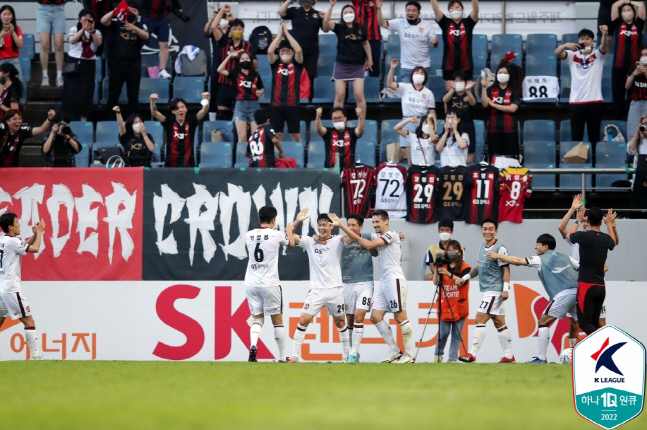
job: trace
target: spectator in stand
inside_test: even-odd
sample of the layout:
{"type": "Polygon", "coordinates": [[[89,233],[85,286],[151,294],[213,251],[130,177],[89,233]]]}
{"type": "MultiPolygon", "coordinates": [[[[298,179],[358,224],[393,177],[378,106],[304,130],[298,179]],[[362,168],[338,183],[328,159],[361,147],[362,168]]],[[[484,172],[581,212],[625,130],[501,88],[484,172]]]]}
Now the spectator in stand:
{"type": "Polygon", "coordinates": [[[331,17],[333,8],[337,0],[330,0],[330,7],[325,17],[323,26],[325,31],[333,31],[338,37],[336,61],[333,72],[333,79],[335,83],[335,94],[334,107],[343,107],[346,94],[347,82],[351,81],[356,102],[356,106],[360,108],[365,118],[366,112],[366,103],[364,95],[364,72],[366,68],[372,71],[373,65],[371,50],[368,42],[366,29],[355,22],[355,9],[350,5],[343,6],[341,14],[342,18],[339,23],[331,23],[331,17]]]}
{"type": "Polygon", "coordinates": [[[517,113],[521,100],[519,91],[510,80],[510,75],[506,66],[502,65],[497,68],[494,84],[487,89],[487,79],[482,79],[482,106],[490,109],[490,114],[487,132],[488,155],[493,165],[493,157],[506,157],[518,160],[519,156],[519,139],[517,113]]]}
{"type": "Polygon", "coordinates": [[[426,165],[430,166],[435,165],[435,145],[438,140],[436,133],[436,123],[433,116],[430,114],[419,122],[418,117],[412,117],[405,119],[392,128],[403,137],[408,140],[408,146],[411,156],[407,158],[409,166],[418,165],[426,165]],[[414,132],[409,131],[404,127],[409,124],[414,124],[419,123],[414,132]]]}
{"type": "Polygon", "coordinates": [[[254,114],[254,121],[258,124],[258,128],[252,134],[249,140],[245,153],[245,157],[250,158],[249,167],[275,167],[275,153],[274,148],[278,149],[278,159],[286,158],[281,145],[280,140],[276,135],[270,123],[268,115],[264,110],[259,109],[254,114]]]}
{"type": "Polygon", "coordinates": [[[208,113],[210,96],[209,92],[202,92],[202,107],[196,115],[187,116],[188,112],[186,100],[179,98],[172,99],[169,105],[173,117],[167,117],[158,111],[156,106],[156,102],[160,97],[155,93],[150,95],[150,109],[152,118],[158,120],[164,128],[166,135],[165,160],[164,167],[195,167],[195,162],[193,148],[193,144],[196,132],[200,123],[208,113]]]}
{"type": "MultiPolygon", "coordinates": [[[[231,52],[247,51],[253,54],[255,50],[250,43],[244,41],[243,37],[245,25],[243,21],[239,19],[235,19],[229,22],[229,31],[225,34],[220,27],[220,23],[225,14],[230,14],[231,8],[229,4],[225,4],[218,13],[212,25],[212,30],[214,37],[221,52],[221,59],[228,58],[231,52]]],[[[216,101],[217,105],[217,119],[230,121],[233,115],[232,110],[234,106],[236,98],[236,89],[232,80],[229,76],[219,74],[218,79],[219,87],[216,101]]],[[[238,56],[233,56],[227,64],[227,70],[234,69],[238,64],[238,56]]]]}
{"type": "Polygon", "coordinates": [[[19,110],[20,108],[20,100],[23,92],[22,83],[17,76],[17,71],[13,64],[9,63],[0,64],[0,121],[2,121],[4,113],[10,109],[19,110]]]}
{"type": "Polygon", "coordinates": [[[63,87],[63,79],[62,72],[64,60],[64,36],[66,32],[66,28],[64,6],[65,0],[38,0],[39,5],[36,14],[36,21],[37,31],[40,37],[40,60],[42,72],[42,78],[41,87],[48,87],[50,84],[48,73],[48,68],[50,45],[50,34],[53,33],[54,46],[56,66],[57,73],[56,78],[56,87],[63,87]]]}
{"type": "Polygon", "coordinates": [[[18,72],[18,78],[22,78],[21,68],[19,58],[19,50],[23,45],[23,34],[21,28],[17,26],[16,22],[15,13],[13,7],[9,5],[3,5],[0,9],[0,20],[3,26],[0,32],[0,64],[11,63],[18,72]]]}
{"type": "Polygon", "coordinates": [[[145,124],[141,115],[134,113],[129,116],[125,124],[119,106],[114,106],[113,111],[115,112],[119,128],[119,141],[124,150],[126,165],[130,167],[135,167],[139,166],[150,167],[155,147],[155,143],[153,137],[146,132],[145,124]]]}
{"type": "Polygon", "coordinates": [[[323,126],[321,120],[322,112],[322,108],[316,108],[315,127],[316,131],[324,140],[326,154],[324,164],[324,168],[332,168],[336,167],[336,161],[335,156],[339,154],[339,169],[346,168],[355,165],[355,151],[357,139],[363,135],[365,130],[365,124],[362,113],[359,107],[355,109],[358,120],[358,126],[353,129],[347,127],[347,118],[343,108],[339,107],[334,107],[331,113],[331,117],[333,128],[329,129],[323,126]]]}
{"type": "MultiPolygon", "coordinates": [[[[96,52],[96,56],[103,56],[104,60],[107,60],[110,54],[110,50],[114,42],[108,37],[111,32],[107,31],[106,27],[101,24],[100,18],[115,8],[115,7],[119,2],[116,0],[82,0],[83,8],[91,11],[96,18],[95,27],[103,36],[103,42],[96,52]]],[[[102,65],[105,72],[106,61],[103,61],[102,65]]]]}
{"type": "Polygon", "coordinates": [[[94,27],[96,18],[90,10],[84,9],[79,12],[79,20],[77,24],[70,28],[68,35],[70,45],[67,62],[78,62],[78,68],[76,73],[68,73],[64,75],[64,82],[63,95],[61,103],[61,110],[65,116],[70,116],[86,121],[89,113],[92,112],[92,108],[95,86],[96,60],[96,52],[102,44],[102,33],[94,27]]]}
{"type": "Polygon", "coordinates": [[[626,80],[625,87],[629,93],[630,104],[629,111],[627,118],[627,129],[630,140],[633,136],[634,130],[636,130],[641,121],[641,117],[647,114],[647,46],[642,46],[640,54],[640,58],[638,64],[629,75],[626,80]]]}
{"type": "Polygon", "coordinates": [[[440,167],[457,165],[466,166],[469,143],[469,137],[467,133],[463,131],[461,121],[457,111],[449,109],[447,113],[443,133],[440,137],[436,145],[436,150],[440,155],[440,167]]]}
{"type": "MultiPolygon", "coordinates": [[[[215,8],[204,28],[204,35],[211,40],[212,54],[211,74],[210,83],[210,94],[217,100],[218,89],[219,87],[218,79],[219,75],[217,69],[222,61],[222,51],[218,46],[213,31],[215,20],[218,14],[218,12],[215,8]]],[[[218,25],[225,36],[228,32],[229,22],[234,19],[232,13],[225,15],[218,25]]],[[[217,106],[215,103],[210,104],[209,120],[213,121],[216,120],[217,106]]]]}
{"type": "Polygon", "coordinates": [[[476,147],[475,126],[473,121],[472,108],[477,102],[471,89],[476,83],[465,76],[463,72],[457,71],[454,75],[452,81],[447,82],[449,87],[448,91],[444,96],[442,100],[445,104],[445,111],[452,110],[456,112],[460,121],[462,130],[467,133],[469,140],[469,145],[467,157],[467,164],[473,163],[474,155],[476,147]]]}
{"type": "Polygon", "coordinates": [[[611,12],[612,23],[611,30],[614,39],[613,48],[612,88],[614,112],[616,119],[625,119],[627,110],[626,93],[625,85],[627,77],[635,67],[639,59],[642,34],[645,23],[645,7],[644,2],[631,2],[627,0],[619,0],[613,4],[611,12]]]}
{"type": "Polygon", "coordinates": [[[257,125],[254,119],[254,113],[260,109],[259,99],[263,94],[264,90],[264,86],[260,76],[254,67],[255,59],[251,53],[244,51],[239,53],[235,51],[231,51],[229,56],[222,62],[218,68],[218,73],[230,77],[234,83],[236,91],[236,99],[233,117],[238,137],[238,142],[247,142],[247,127],[250,126],[250,135],[256,131],[257,125]],[[238,64],[235,69],[226,70],[228,62],[236,55],[238,59],[238,64]]]}
{"type": "Polygon", "coordinates": [[[450,90],[450,84],[453,79],[456,72],[462,72],[467,80],[471,81],[474,74],[473,66],[472,45],[473,29],[478,21],[479,8],[479,4],[478,0],[472,0],[472,12],[465,18],[463,18],[464,12],[462,1],[456,0],[450,0],[448,6],[449,14],[450,18],[446,17],[441,10],[437,0],[430,0],[435,14],[435,19],[442,30],[443,46],[443,58],[442,62],[443,78],[446,84],[446,91],[450,90]]]}
{"type": "Polygon", "coordinates": [[[406,5],[405,13],[407,18],[398,19],[384,20],[381,9],[384,0],[376,0],[376,4],[378,9],[378,20],[381,26],[391,31],[397,31],[400,39],[401,49],[401,62],[399,82],[409,82],[414,68],[419,67],[426,69],[428,75],[431,73],[430,66],[431,64],[430,59],[429,46],[438,47],[438,39],[434,31],[431,21],[420,19],[420,15],[421,5],[416,1],[409,1],[406,5]]]}
{"type": "Polygon", "coordinates": [[[141,78],[141,52],[143,43],[149,39],[149,34],[137,19],[139,13],[136,8],[129,6],[127,11],[115,9],[102,17],[101,22],[105,27],[110,27],[114,33],[112,40],[116,41],[110,57],[109,92],[107,103],[109,107],[117,105],[122,88],[125,82],[127,89],[128,104],[130,112],[136,112],[138,108],[139,89],[141,78]]]}
{"type": "Polygon", "coordinates": [[[74,155],[79,153],[82,149],[82,145],[77,136],[74,134],[66,121],[61,122],[53,125],[51,132],[42,147],[42,153],[45,159],[45,167],[76,167],[74,155]]]}
{"type": "MultiPolygon", "coordinates": [[[[393,89],[401,98],[401,103],[403,116],[403,120],[412,117],[424,118],[431,114],[435,124],[437,119],[435,109],[435,99],[433,94],[430,89],[426,87],[427,79],[427,70],[421,66],[414,67],[411,71],[410,77],[404,82],[394,82],[394,73],[398,63],[397,59],[391,60],[390,69],[387,78],[387,87],[393,89]]],[[[411,149],[410,142],[406,137],[400,136],[400,147],[405,149],[410,165],[411,149]]],[[[404,126],[404,129],[412,133],[416,132],[416,123],[410,122],[404,126]]]]}
{"type": "Polygon", "coordinates": [[[314,9],[315,0],[298,0],[300,7],[287,8],[293,0],[286,0],[279,8],[278,13],[282,19],[291,21],[292,27],[291,33],[294,38],[302,48],[303,52],[303,64],[308,74],[311,84],[311,97],[314,90],[314,80],[317,76],[317,66],[319,54],[319,41],[318,37],[320,29],[327,33],[329,31],[323,28],[323,20],[325,13],[314,9]]]}
{"type": "Polygon", "coordinates": [[[356,13],[356,22],[367,30],[367,38],[370,48],[372,57],[374,64],[373,69],[368,72],[370,77],[380,77],[380,71],[382,48],[382,41],[381,30],[377,15],[378,9],[374,0],[352,0],[353,5],[356,13]]]}
{"type": "Polygon", "coordinates": [[[157,36],[159,51],[159,77],[165,79],[171,79],[171,75],[166,69],[168,63],[169,53],[169,46],[170,24],[168,12],[171,7],[180,12],[183,10],[178,0],[142,0],[141,21],[146,27],[148,32],[157,36]]]}
{"type": "Polygon", "coordinates": [[[287,29],[284,21],[281,26],[278,34],[268,48],[268,60],[272,69],[272,86],[270,116],[271,125],[279,141],[282,141],[285,122],[292,141],[301,142],[300,127],[300,88],[302,73],[304,69],[302,48],[287,29]],[[279,58],[275,55],[278,48],[279,58]]]}
{"type": "Polygon", "coordinates": [[[571,132],[572,141],[582,141],[584,137],[584,131],[585,125],[588,131],[589,142],[594,144],[600,141],[600,129],[603,101],[601,86],[604,62],[610,46],[611,40],[606,26],[601,26],[600,30],[603,34],[602,42],[599,48],[594,50],[594,33],[588,29],[583,29],[578,33],[579,43],[566,43],[557,47],[555,51],[557,57],[568,61],[571,74],[571,90],[569,102],[570,106],[571,132]]]}
{"type": "Polygon", "coordinates": [[[41,126],[32,128],[26,125],[22,126],[22,115],[20,111],[11,109],[5,112],[3,121],[0,125],[0,167],[18,167],[19,161],[19,155],[25,140],[45,132],[49,129],[54,120],[56,113],[54,110],[49,110],[47,118],[41,126]]]}

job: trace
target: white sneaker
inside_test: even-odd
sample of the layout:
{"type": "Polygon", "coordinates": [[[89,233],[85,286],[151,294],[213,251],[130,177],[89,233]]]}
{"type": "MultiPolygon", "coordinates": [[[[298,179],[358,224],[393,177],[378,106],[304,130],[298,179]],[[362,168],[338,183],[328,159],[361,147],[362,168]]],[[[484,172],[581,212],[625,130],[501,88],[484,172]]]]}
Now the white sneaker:
{"type": "Polygon", "coordinates": [[[407,363],[415,363],[415,359],[410,355],[407,353],[404,354],[397,360],[392,363],[400,364],[407,363]]]}
{"type": "Polygon", "coordinates": [[[164,69],[161,69],[158,75],[159,78],[166,79],[171,79],[172,77],[173,76],[164,69]]]}
{"type": "Polygon", "coordinates": [[[402,357],[402,355],[403,355],[401,351],[396,351],[398,352],[390,352],[386,359],[381,362],[382,363],[390,363],[402,357]]]}
{"type": "Polygon", "coordinates": [[[56,87],[60,87],[59,88],[64,86],[64,81],[63,76],[57,76],[56,81],[56,87]]]}
{"type": "Polygon", "coordinates": [[[49,77],[47,76],[43,76],[42,79],[41,83],[41,87],[49,87],[50,85],[49,81],[49,77]]]}
{"type": "Polygon", "coordinates": [[[31,356],[31,360],[43,360],[43,356],[42,353],[38,352],[39,353],[33,354],[31,356]]]}

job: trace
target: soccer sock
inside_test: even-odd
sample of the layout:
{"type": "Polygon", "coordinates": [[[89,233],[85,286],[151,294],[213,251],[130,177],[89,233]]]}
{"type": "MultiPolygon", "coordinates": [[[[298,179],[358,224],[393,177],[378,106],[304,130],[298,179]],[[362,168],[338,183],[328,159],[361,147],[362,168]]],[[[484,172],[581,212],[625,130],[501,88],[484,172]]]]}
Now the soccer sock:
{"type": "Polygon", "coordinates": [[[47,70],[43,70],[42,72],[42,76],[44,77],[48,77],[48,72],[47,70]]]}
{"type": "Polygon", "coordinates": [[[471,355],[476,356],[485,338],[486,332],[486,328],[485,324],[476,324],[473,337],[473,343],[472,348],[470,352],[471,355]]]}
{"type": "Polygon", "coordinates": [[[340,334],[340,339],[342,344],[342,348],[343,358],[347,358],[349,354],[350,344],[350,340],[349,331],[347,326],[342,327],[344,328],[338,328],[338,330],[340,334]]]}
{"type": "Polygon", "coordinates": [[[305,337],[305,333],[307,328],[299,324],[298,325],[294,335],[293,346],[293,350],[292,357],[296,360],[298,360],[300,356],[301,347],[305,337]]]}
{"type": "Polygon", "coordinates": [[[349,333],[349,337],[350,347],[352,348],[353,343],[353,339],[354,327],[355,326],[347,324],[347,326],[349,333]]]}
{"type": "Polygon", "coordinates": [[[413,356],[413,334],[411,325],[408,319],[400,324],[402,331],[404,347],[405,347],[405,352],[412,356],[413,356]]]}
{"type": "Polygon", "coordinates": [[[39,352],[37,344],[38,336],[36,330],[35,332],[35,327],[26,327],[25,330],[25,337],[26,339],[32,355],[36,355],[39,352]]]}
{"type": "Polygon", "coordinates": [[[63,77],[62,76],[62,70],[57,70],[57,78],[63,77]]]}
{"type": "Polygon", "coordinates": [[[286,357],[285,352],[285,346],[284,325],[274,325],[274,335],[279,351],[279,360],[285,360],[286,357]]]}
{"type": "Polygon", "coordinates": [[[569,344],[572,349],[577,343],[579,339],[580,338],[569,338],[569,344]]]}
{"type": "Polygon", "coordinates": [[[507,327],[508,326],[504,326],[498,329],[498,335],[502,349],[504,350],[504,356],[507,358],[512,358],[513,356],[511,344],[511,337],[510,332],[507,327]]]}
{"type": "Polygon", "coordinates": [[[538,353],[538,358],[542,360],[546,360],[548,344],[549,344],[549,326],[540,325],[538,332],[538,344],[539,348],[538,353]]]}
{"type": "Polygon", "coordinates": [[[250,347],[252,346],[256,346],[258,341],[259,336],[262,330],[262,327],[264,322],[264,318],[254,318],[252,324],[250,328],[250,347]]]}
{"type": "Polygon", "coordinates": [[[393,336],[391,328],[389,324],[384,320],[383,320],[376,324],[375,326],[385,342],[386,342],[392,352],[399,352],[399,348],[393,336]]]}
{"type": "Polygon", "coordinates": [[[364,327],[363,324],[356,324],[353,331],[352,336],[352,344],[351,355],[357,356],[358,354],[358,350],[360,346],[363,336],[363,331],[364,327]]]}

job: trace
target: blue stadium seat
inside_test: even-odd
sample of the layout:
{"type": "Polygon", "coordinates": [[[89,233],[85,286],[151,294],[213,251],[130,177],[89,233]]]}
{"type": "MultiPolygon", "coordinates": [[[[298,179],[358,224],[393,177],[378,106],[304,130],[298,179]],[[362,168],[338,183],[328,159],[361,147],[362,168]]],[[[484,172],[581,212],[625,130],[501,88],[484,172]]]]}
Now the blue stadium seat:
{"type": "Polygon", "coordinates": [[[335,95],[335,85],[333,81],[331,81],[331,75],[327,75],[325,76],[319,76],[315,78],[314,85],[314,91],[312,103],[315,104],[333,103],[335,95]]]}
{"type": "Polygon", "coordinates": [[[433,46],[429,45],[430,63],[430,70],[432,75],[436,73],[436,69],[437,70],[442,68],[442,63],[444,44],[442,37],[438,34],[438,45],[435,49],[433,46]]]}
{"type": "MultiPolygon", "coordinates": [[[[149,77],[148,68],[149,67],[159,66],[159,57],[156,52],[151,52],[153,53],[142,55],[141,57],[142,77],[149,77]]],[[[169,61],[167,61],[166,69],[168,73],[173,74],[173,71],[171,65],[172,61],[169,57],[169,61]]]]}
{"type": "Polygon", "coordinates": [[[386,145],[390,143],[395,143],[399,141],[400,135],[396,133],[393,129],[395,125],[402,121],[401,119],[392,119],[388,120],[384,120],[381,122],[380,139],[380,162],[386,162],[386,145]]]}
{"type": "Polygon", "coordinates": [[[526,140],[523,145],[524,155],[523,159],[525,164],[530,163],[536,165],[541,165],[547,168],[548,167],[554,168],[556,165],[556,146],[554,140],[548,140],[544,141],[540,140],[526,140]]]}
{"type": "Polygon", "coordinates": [[[75,167],[88,167],[90,162],[90,149],[92,145],[92,141],[88,141],[87,145],[82,142],[82,148],[80,152],[74,155],[75,161],[75,167]]]}
{"type": "MultiPolygon", "coordinates": [[[[532,183],[533,189],[538,188],[546,188],[546,190],[541,191],[547,191],[554,190],[556,186],[556,179],[557,175],[553,174],[533,174],[532,183]]],[[[528,168],[531,172],[535,169],[549,168],[553,168],[555,167],[554,163],[551,165],[544,163],[538,163],[526,162],[524,159],[524,167],[528,168]]]]}
{"type": "MultiPolygon", "coordinates": [[[[315,126],[315,122],[314,120],[310,122],[309,129],[309,142],[323,142],[323,140],[321,136],[316,132],[315,126]]],[[[322,124],[325,128],[327,125],[325,124],[330,124],[329,127],[332,126],[330,120],[322,120],[322,124]]]]}
{"type": "Polygon", "coordinates": [[[430,76],[428,79],[427,86],[432,92],[434,96],[436,103],[442,102],[442,97],[446,94],[445,86],[445,82],[441,76],[430,76]]]}
{"type": "Polygon", "coordinates": [[[319,141],[310,141],[308,145],[308,157],[307,168],[317,168],[315,169],[323,168],[325,163],[325,147],[322,139],[319,141]]]}
{"type": "Polygon", "coordinates": [[[35,54],[35,43],[34,34],[27,34],[23,33],[23,47],[19,49],[19,54],[20,58],[24,57],[30,60],[34,58],[35,54]]]}
{"type": "Polygon", "coordinates": [[[526,67],[525,76],[557,76],[557,56],[551,53],[552,54],[540,54],[532,55],[528,54],[526,57],[526,67]]]}
{"type": "Polygon", "coordinates": [[[283,140],[281,143],[286,158],[292,158],[296,160],[297,166],[299,168],[303,168],[305,164],[304,147],[303,142],[297,142],[289,140],[283,140]]]}
{"type": "Polygon", "coordinates": [[[363,141],[361,142],[358,140],[356,148],[355,161],[359,160],[362,163],[374,167],[376,166],[376,144],[373,142],[367,142],[363,141]]]}
{"type": "Polygon", "coordinates": [[[485,124],[483,120],[474,120],[476,142],[478,146],[479,144],[484,145],[485,141],[485,124]]]}
{"type": "Polygon", "coordinates": [[[603,78],[602,81],[602,94],[604,103],[612,103],[613,101],[612,87],[611,80],[610,78],[603,78]]]}
{"type": "Polygon", "coordinates": [[[508,51],[514,51],[518,56],[518,63],[521,63],[521,56],[523,53],[523,42],[521,34],[496,34],[492,36],[491,50],[492,52],[491,70],[495,68],[508,51]]]}
{"type": "Polygon", "coordinates": [[[334,65],[336,60],[336,54],[332,55],[322,55],[321,52],[318,59],[317,68],[317,76],[333,76],[334,65]]]}
{"type": "Polygon", "coordinates": [[[559,60],[560,64],[560,103],[568,103],[570,95],[571,87],[571,77],[570,68],[567,60],[559,60]]]}
{"type": "Polygon", "coordinates": [[[97,56],[95,59],[95,80],[96,82],[100,82],[103,78],[103,72],[102,68],[103,60],[101,56],[97,56]]]}
{"type": "Polygon", "coordinates": [[[565,33],[567,34],[562,34],[561,43],[561,44],[568,43],[577,43],[579,42],[578,33],[565,33]]]}
{"type": "Polygon", "coordinates": [[[488,51],[488,44],[487,35],[483,34],[473,34],[472,43],[472,50],[473,56],[479,55],[483,55],[487,57],[488,51]]]}
{"type": "MultiPolygon", "coordinates": [[[[595,166],[597,168],[627,168],[626,159],[627,161],[626,143],[622,142],[598,142],[595,148],[596,157],[595,166]]],[[[614,181],[628,180],[628,175],[626,174],[596,174],[596,186],[601,187],[610,187],[614,181]]]]}
{"type": "Polygon", "coordinates": [[[269,73],[259,73],[264,86],[264,90],[263,94],[259,99],[259,104],[271,104],[272,75],[271,72],[269,73]]]}
{"type": "MultiPolygon", "coordinates": [[[[563,164],[568,164],[563,162],[563,158],[565,154],[575,146],[581,142],[571,141],[562,141],[560,144],[558,162],[561,168],[563,164]]],[[[591,147],[590,143],[584,141],[584,143],[588,148],[588,156],[587,161],[590,166],[592,165],[591,160],[592,160],[591,147]]]]}
{"type": "MultiPolygon", "coordinates": [[[[206,82],[204,77],[183,77],[177,76],[173,82],[173,98],[183,98],[189,103],[199,103],[202,99],[202,94],[205,90],[205,84],[206,82]]],[[[211,100],[212,104],[216,102],[215,100],[211,100]]]]}
{"type": "MultiPolygon", "coordinates": [[[[570,141],[572,140],[571,133],[571,125],[570,120],[563,120],[560,124],[560,142],[565,142],[570,141]]],[[[584,139],[588,138],[587,126],[585,124],[584,135],[584,139]]]]}
{"type": "MultiPolygon", "coordinates": [[[[559,175],[560,181],[560,188],[572,189],[577,190],[581,190],[582,186],[582,173],[572,174],[566,174],[562,173],[559,175]]],[[[582,164],[575,164],[561,163],[559,168],[591,168],[592,166],[590,162],[582,164]]],[[[592,188],[593,181],[592,180],[592,174],[587,174],[585,178],[585,184],[586,188],[592,188]]]]}
{"type": "Polygon", "coordinates": [[[201,159],[199,167],[229,168],[233,165],[232,154],[232,144],[228,142],[212,142],[204,141],[201,146],[201,159]]]}
{"type": "Polygon", "coordinates": [[[23,105],[27,102],[27,81],[22,81],[22,95],[20,99],[20,104],[23,105]]]}
{"type": "MultiPolygon", "coordinates": [[[[103,79],[102,88],[102,96],[100,102],[100,104],[106,105],[109,94],[109,78],[107,77],[103,79]]],[[[118,101],[119,104],[124,104],[128,103],[127,94],[127,87],[124,82],[118,101]]]]}
{"type": "Polygon", "coordinates": [[[325,56],[329,56],[336,57],[337,49],[337,44],[338,40],[336,35],[331,33],[332,34],[321,34],[318,36],[319,40],[319,54],[325,56]]]}
{"type": "Polygon", "coordinates": [[[196,131],[193,143],[194,149],[195,164],[198,165],[198,162],[200,154],[200,142],[212,142],[211,133],[216,130],[223,134],[223,142],[233,142],[234,139],[233,132],[234,125],[232,121],[217,120],[215,121],[204,121],[203,126],[202,138],[197,137],[199,133],[196,131]]]}
{"type": "Polygon", "coordinates": [[[387,54],[393,57],[399,58],[400,54],[401,45],[400,38],[398,34],[390,34],[387,39],[386,50],[387,54]]]}
{"type": "MultiPolygon", "coordinates": [[[[265,75],[270,75],[271,77],[271,66],[269,63],[267,55],[257,55],[256,57],[258,65],[257,69],[256,69],[258,73],[262,76],[265,75]]],[[[265,85],[265,80],[264,83],[265,85]]]]}
{"type": "Polygon", "coordinates": [[[24,82],[28,82],[31,78],[31,59],[27,57],[21,57],[23,56],[19,57],[19,61],[21,70],[21,75],[20,79],[24,82]]]}
{"type": "MultiPolygon", "coordinates": [[[[357,140],[356,151],[356,156],[361,155],[362,161],[369,165],[374,166],[375,160],[375,145],[378,140],[378,130],[377,121],[373,120],[365,120],[365,133],[357,140]],[[370,155],[372,152],[372,158],[370,155]]],[[[348,121],[347,127],[351,128],[357,128],[357,120],[348,121]]]]}
{"type": "Polygon", "coordinates": [[[155,145],[154,152],[155,156],[154,157],[152,167],[157,167],[160,166],[153,163],[163,163],[162,153],[162,149],[164,146],[164,130],[162,125],[157,121],[147,121],[146,124],[146,129],[147,133],[151,135],[155,145]]]}
{"type": "MultiPolygon", "coordinates": [[[[379,77],[369,77],[364,78],[364,95],[366,103],[379,103],[380,81],[379,77]]],[[[355,104],[355,99],[352,85],[352,81],[347,85],[348,103],[355,104]]]]}
{"type": "Polygon", "coordinates": [[[524,146],[526,141],[548,141],[555,142],[555,122],[551,120],[526,120],[524,123],[524,129],[523,136],[524,146]]]}
{"type": "Polygon", "coordinates": [[[94,142],[102,146],[119,145],[118,137],[119,135],[119,129],[117,121],[100,121],[96,123],[96,136],[94,142]]]}
{"type": "Polygon", "coordinates": [[[247,146],[247,142],[239,142],[236,144],[235,161],[234,168],[241,168],[248,167],[249,163],[249,158],[245,157],[245,154],[247,146]]]}
{"type": "Polygon", "coordinates": [[[555,34],[541,34],[538,33],[534,34],[528,34],[526,41],[526,47],[527,55],[540,55],[545,56],[550,55],[554,55],[554,52],[557,46],[557,38],[555,34]]]}
{"type": "Polygon", "coordinates": [[[104,167],[105,169],[105,164],[94,164],[95,151],[99,151],[103,148],[110,147],[119,147],[120,154],[123,159],[123,154],[121,145],[117,144],[113,144],[109,143],[103,144],[100,142],[98,142],[93,144],[91,148],[89,148],[90,154],[90,167],[104,167]]]}
{"type": "Polygon", "coordinates": [[[150,94],[157,93],[159,97],[158,103],[163,104],[168,104],[170,95],[170,81],[166,79],[154,78],[141,78],[139,93],[139,104],[146,104],[150,103],[150,94]]]}
{"type": "MultiPolygon", "coordinates": [[[[90,121],[70,121],[68,125],[69,125],[73,133],[77,136],[79,141],[83,147],[90,147],[94,141],[94,136],[93,123],[90,121]]],[[[118,134],[118,128],[117,131],[118,134]]]]}

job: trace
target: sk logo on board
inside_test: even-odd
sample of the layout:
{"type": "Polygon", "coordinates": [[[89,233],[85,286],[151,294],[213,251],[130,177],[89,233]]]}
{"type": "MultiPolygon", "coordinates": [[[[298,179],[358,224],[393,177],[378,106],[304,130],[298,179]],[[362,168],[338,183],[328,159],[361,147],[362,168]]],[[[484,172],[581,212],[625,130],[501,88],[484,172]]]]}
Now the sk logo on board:
{"type": "Polygon", "coordinates": [[[573,350],[573,392],[576,411],[584,418],[606,429],[614,429],[639,415],[643,409],[645,389],[645,348],[640,342],[621,330],[613,326],[605,326],[579,342],[573,350]]]}

